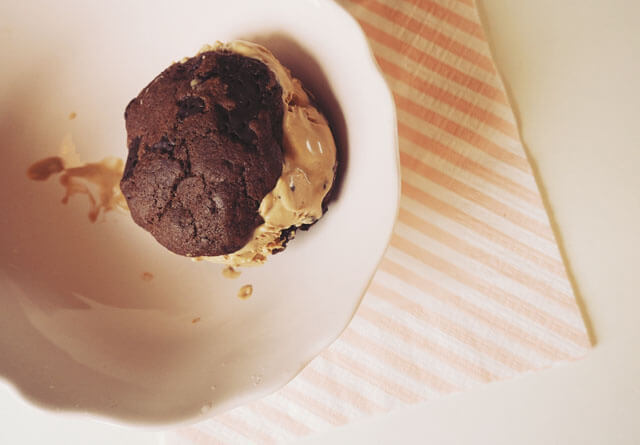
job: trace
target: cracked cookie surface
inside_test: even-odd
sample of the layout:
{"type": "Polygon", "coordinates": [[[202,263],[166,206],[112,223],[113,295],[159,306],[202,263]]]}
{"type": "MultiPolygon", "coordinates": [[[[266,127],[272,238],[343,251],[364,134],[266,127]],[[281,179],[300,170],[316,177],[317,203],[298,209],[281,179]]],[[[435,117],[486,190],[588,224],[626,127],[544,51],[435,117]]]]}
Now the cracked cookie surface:
{"type": "Polygon", "coordinates": [[[231,253],[243,247],[252,236],[255,228],[263,222],[257,210],[264,196],[273,189],[282,171],[283,160],[282,141],[282,123],[283,115],[282,90],[271,71],[262,63],[254,59],[223,51],[209,51],[171,66],[154,79],[126,108],[125,115],[129,153],[121,183],[121,187],[135,222],[148,231],[164,246],[177,254],[189,256],[217,256],[231,253]]]}

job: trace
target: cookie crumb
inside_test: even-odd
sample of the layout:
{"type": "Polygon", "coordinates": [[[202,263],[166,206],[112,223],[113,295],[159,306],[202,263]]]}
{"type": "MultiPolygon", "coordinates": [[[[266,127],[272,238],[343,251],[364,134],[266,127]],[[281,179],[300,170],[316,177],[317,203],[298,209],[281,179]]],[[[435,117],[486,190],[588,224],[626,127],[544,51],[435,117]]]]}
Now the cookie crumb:
{"type": "Polygon", "coordinates": [[[237,294],[238,298],[243,299],[247,299],[252,295],[253,289],[252,285],[248,284],[241,287],[237,294]]]}
{"type": "Polygon", "coordinates": [[[152,280],[154,277],[154,275],[152,273],[148,272],[143,272],[141,275],[141,279],[144,281],[148,282],[152,280]]]}
{"type": "Polygon", "coordinates": [[[71,120],[72,120],[76,118],[77,117],[77,113],[75,112],[71,112],[68,117],[70,121],[71,120]]]}
{"type": "Polygon", "coordinates": [[[192,322],[194,324],[195,324],[199,322],[200,322],[201,318],[202,317],[197,317],[193,319],[192,322]]]}

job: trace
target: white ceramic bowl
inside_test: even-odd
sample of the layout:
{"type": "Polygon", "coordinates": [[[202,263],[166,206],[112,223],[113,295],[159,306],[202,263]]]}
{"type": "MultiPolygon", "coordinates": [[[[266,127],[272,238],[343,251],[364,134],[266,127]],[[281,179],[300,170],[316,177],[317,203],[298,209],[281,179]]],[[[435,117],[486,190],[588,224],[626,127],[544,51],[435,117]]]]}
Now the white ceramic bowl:
{"type": "Polygon", "coordinates": [[[0,206],[0,381],[37,405],[67,412],[83,413],[124,424],[173,425],[199,419],[268,394],[287,383],[301,368],[337,337],[350,321],[387,245],[396,214],[399,188],[395,119],[392,98],[374,62],[361,29],[349,15],[333,2],[305,0],[160,2],[155,0],[130,2],[38,1],[5,4],[0,19],[0,44],[3,68],[0,72],[0,139],[2,146],[0,206]],[[240,38],[264,43],[310,87],[329,116],[343,154],[348,152],[339,195],[327,214],[312,230],[299,236],[284,253],[270,258],[265,266],[247,269],[235,280],[224,278],[218,265],[194,262],[167,252],[126,215],[110,214],[94,225],[87,220],[87,201],[77,196],[66,207],[59,202],[63,191],[56,181],[30,182],[24,172],[33,161],[56,154],[63,138],[72,137],[83,160],[126,155],[123,110],[130,99],[172,61],[195,53],[203,43],[240,38]],[[253,284],[254,294],[248,301],[235,297],[242,284],[253,284]],[[154,274],[151,282],[140,279],[143,271],[154,274]]]}

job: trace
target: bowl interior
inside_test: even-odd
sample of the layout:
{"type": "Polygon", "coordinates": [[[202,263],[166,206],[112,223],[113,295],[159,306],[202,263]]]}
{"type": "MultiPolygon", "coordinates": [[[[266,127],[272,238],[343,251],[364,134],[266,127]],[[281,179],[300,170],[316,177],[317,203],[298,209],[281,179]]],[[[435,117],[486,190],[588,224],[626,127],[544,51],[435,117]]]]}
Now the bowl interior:
{"type": "Polygon", "coordinates": [[[364,36],[353,20],[334,3],[290,0],[224,2],[208,0],[168,4],[152,1],[126,3],[46,2],[14,2],[0,18],[4,70],[0,70],[0,134],[5,158],[0,166],[0,307],[0,376],[40,406],[92,414],[126,423],[165,424],[197,419],[256,398],[280,388],[342,331],[351,318],[385,248],[396,213],[398,193],[397,157],[394,110],[389,92],[370,55],[364,36]],[[25,172],[34,161],[57,153],[63,141],[73,141],[83,161],[96,161],[108,155],[126,157],[123,111],[129,100],[170,62],[195,53],[204,42],[242,38],[265,44],[313,91],[332,124],[341,154],[341,186],[326,216],[308,232],[296,237],[285,253],[272,257],[263,267],[245,268],[238,279],[223,278],[222,266],[189,260],[169,253],[125,215],[109,213],[93,224],[87,219],[88,201],[76,196],[66,205],[60,203],[64,191],[54,178],[46,182],[28,181],[25,172]],[[251,283],[255,292],[247,301],[236,297],[240,286],[251,283]]]}

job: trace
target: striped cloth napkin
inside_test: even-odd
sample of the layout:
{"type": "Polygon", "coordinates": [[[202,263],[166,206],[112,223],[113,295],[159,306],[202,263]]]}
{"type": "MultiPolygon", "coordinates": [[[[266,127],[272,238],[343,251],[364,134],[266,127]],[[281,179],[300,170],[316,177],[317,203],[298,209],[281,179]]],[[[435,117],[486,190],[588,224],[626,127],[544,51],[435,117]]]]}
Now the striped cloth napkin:
{"type": "Polygon", "coordinates": [[[341,2],[363,28],[394,95],[397,108],[403,190],[398,220],[390,247],[355,317],[344,334],[282,390],[259,401],[227,412],[209,421],[168,434],[169,444],[283,443],[376,413],[524,373],[583,356],[591,346],[532,171],[520,140],[514,116],[492,58],[473,0],[346,0],[341,2]]]}

